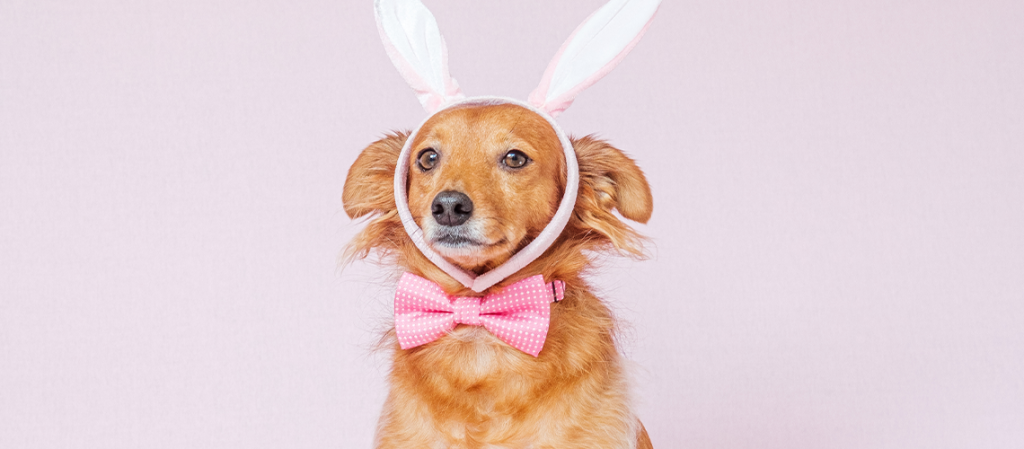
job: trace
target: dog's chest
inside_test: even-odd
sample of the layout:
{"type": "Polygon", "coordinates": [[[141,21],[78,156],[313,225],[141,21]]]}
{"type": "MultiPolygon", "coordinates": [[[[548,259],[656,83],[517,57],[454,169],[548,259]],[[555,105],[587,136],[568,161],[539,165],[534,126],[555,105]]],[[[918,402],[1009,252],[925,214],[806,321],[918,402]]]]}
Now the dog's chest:
{"type": "Polygon", "coordinates": [[[459,325],[454,330],[422,350],[430,352],[423,357],[402,360],[408,363],[416,363],[415,371],[430,375],[432,382],[421,384],[421,387],[431,389],[431,393],[444,398],[446,403],[460,406],[478,419],[496,419],[523,406],[535,392],[543,376],[537,376],[537,359],[509,346],[482,327],[476,326],[459,325]]]}
{"type": "Polygon", "coordinates": [[[452,340],[452,345],[442,350],[450,350],[455,349],[450,359],[453,362],[446,367],[453,381],[466,386],[478,386],[500,374],[505,370],[501,363],[505,350],[504,343],[481,326],[460,325],[444,338],[452,340]]]}

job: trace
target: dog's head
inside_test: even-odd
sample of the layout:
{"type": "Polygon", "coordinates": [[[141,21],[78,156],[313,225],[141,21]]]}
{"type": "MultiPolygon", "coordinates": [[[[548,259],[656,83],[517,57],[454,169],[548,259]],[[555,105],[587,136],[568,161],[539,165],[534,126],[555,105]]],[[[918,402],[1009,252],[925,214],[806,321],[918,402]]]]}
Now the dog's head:
{"type": "Polygon", "coordinates": [[[565,184],[565,163],[559,139],[546,120],[524,108],[512,105],[452,108],[432,117],[413,141],[413,156],[409,162],[409,206],[413,217],[424,233],[425,239],[436,252],[464,269],[476,271],[488,269],[503,262],[527,241],[539,233],[555,213],[565,184]]]}
{"type": "MultiPolygon", "coordinates": [[[[396,163],[409,164],[408,196],[410,212],[433,250],[457,266],[479,274],[501,264],[538,235],[555,214],[566,184],[566,164],[561,144],[550,124],[541,116],[519,105],[458,106],[432,116],[415,136],[409,161],[396,160],[409,134],[393,134],[365,148],[350,170],[344,188],[343,200],[346,212],[353,218],[377,214],[349,246],[349,255],[366,256],[373,248],[397,257],[397,264],[424,274],[448,287],[456,284],[426,260],[405,234],[395,208],[393,186],[396,163]]],[[[641,237],[611,212],[616,209],[625,218],[644,223],[652,213],[652,198],[646,178],[634,162],[617,149],[600,140],[587,137],[572,140],[580,168],[580,188],[573,215],[561,236],[544,255],[513,278],[545,273],[545,277],[576,276],[588,263],[584,251],[612,248],[632,255],[641,255],[641,237]]]]}

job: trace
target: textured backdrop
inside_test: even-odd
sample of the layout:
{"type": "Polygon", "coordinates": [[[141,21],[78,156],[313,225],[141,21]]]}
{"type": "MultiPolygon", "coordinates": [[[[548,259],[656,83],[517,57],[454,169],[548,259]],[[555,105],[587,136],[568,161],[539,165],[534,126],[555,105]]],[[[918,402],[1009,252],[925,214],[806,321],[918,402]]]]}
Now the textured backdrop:
{"type": "MultiPolygon", "coordinates": [[[[638,407],[657,448],[1024,448],[1024,59],[1024,3],[1017,1],[666,1],[648,34],[618,69],[584,94],[560,121],[571,134],[597,133],[637,157],[655,189],[655,216],[642,230],[652,238],[650,261],[610,260],[596,281],[624,321],[623,352],[634,362],[638,407]]],[[[0,0],[0,448],[368,448],[384,393],[385,362],[369,351],[388,309],[389,287],[380,269],[361,262],[338,274],[335,257],[358,226],[343,214],[340,199],[345,172],[361,148],[389,130],[414,127],[425,115],[381,49],[369,0],[295,1],[86,1],[0,0]]],[[[565,36],[603,1],[428,0],[450,45],[451,71],[468,93],[526,97],[565,36]]]]}

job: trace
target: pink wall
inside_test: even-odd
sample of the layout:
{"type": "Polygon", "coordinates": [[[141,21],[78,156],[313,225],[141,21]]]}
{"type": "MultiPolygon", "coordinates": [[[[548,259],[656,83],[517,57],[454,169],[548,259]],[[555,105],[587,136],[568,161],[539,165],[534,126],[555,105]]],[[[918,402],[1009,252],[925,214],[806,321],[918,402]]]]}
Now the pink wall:
{"type": "MultiPolygon", "coordinates": [[[[637,157],[654,187],[657,209],[645,232],[654,239],[650,262],[612,261],[596,281],[628,324],[623,350],[636,365],[637,394],[643,419],[659,448],[1024,448],[1024,18],[1020,1],[667,1],[644,40],[617,70],[581,97],[559,120],[574,134],[600,133],[637,157]]],[[[334,258],[356,228],[340,209],[344,174],[360,148],[388,130],[413,127],[424,114],[387,59],[377,38],[369,1],[3,1],[0,14],[0,448],[368,448],[383,393],[384,362],[368,351],[387,309],[389,289],[376,267],[360,263],[337,275],[334,258]]],[[[428,0],[450,45],[451,70],[469,94],[527,95],[563,38],[603,0],[573,2],[428,0]]]]}

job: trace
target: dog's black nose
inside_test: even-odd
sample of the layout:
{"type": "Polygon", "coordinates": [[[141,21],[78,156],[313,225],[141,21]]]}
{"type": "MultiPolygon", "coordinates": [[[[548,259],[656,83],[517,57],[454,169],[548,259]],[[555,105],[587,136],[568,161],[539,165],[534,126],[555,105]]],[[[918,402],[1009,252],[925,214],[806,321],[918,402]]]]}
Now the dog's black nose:
{"type": "Polygon", "coordinates": [[[463,193],[455,191],[442,191],[434,199],[432,203],[432,214],[438,224],[449,226],[457,226],[466,222],[472,214],[473,210],[473,204],[470,198],[463,193]]]}

